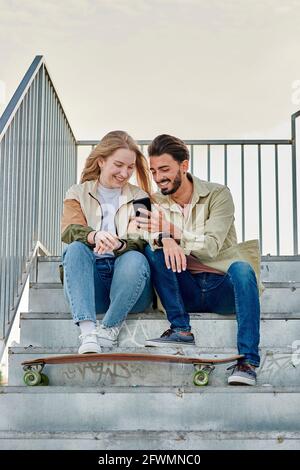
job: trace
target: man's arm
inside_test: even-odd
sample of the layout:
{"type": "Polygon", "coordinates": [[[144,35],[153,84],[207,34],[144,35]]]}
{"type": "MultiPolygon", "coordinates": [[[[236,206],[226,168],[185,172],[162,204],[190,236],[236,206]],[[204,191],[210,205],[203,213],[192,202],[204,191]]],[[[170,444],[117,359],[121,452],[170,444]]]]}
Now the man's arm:
{"type": "Polygon", "coordinates": [[[234,220],[234,205],[232,196],[230,190],[226,187],[222,188],[213,195],[210,203],[208,219],[199,224],[194,233],[183,229],[180,244],[184,250],[194,251],[192,253],[200,259],[212,259],[216,257],[221,249],[234,220]]]}

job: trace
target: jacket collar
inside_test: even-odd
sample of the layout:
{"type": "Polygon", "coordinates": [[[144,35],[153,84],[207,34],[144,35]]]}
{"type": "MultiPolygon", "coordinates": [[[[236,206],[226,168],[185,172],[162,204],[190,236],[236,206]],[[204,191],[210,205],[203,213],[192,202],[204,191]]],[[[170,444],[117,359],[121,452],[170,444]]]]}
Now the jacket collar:
{"type": "MultiPolygon", "coordinates": [[[[134,191],[135,187],[129,183],[125,183],[127,184],[122,188],[121,197],[121,205],[126,204],[127,204],[135,199],[135,197],[139,191],[139,187],[135,189],[134,191]]],[[[98,185],[98,179],[96,180],[88,181],[87,183],[88,187],[88,191],[91,196],[98,200],[98,195],[97,191],[98,185]]]]}

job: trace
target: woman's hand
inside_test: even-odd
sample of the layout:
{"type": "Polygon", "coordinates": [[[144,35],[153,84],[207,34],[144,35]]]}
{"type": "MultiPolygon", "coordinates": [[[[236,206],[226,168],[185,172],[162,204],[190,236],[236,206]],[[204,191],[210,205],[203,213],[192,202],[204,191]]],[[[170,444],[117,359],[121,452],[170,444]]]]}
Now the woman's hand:
{"type": "Polygon", "coordinates": [[[96,245],[93,251],[96,253],[100,254],[104,254],[111,251],[116,250],[122,245],[122,242],[116,236],[111,234],[111,233],[104,231],[97,231],[95,237],[95,241],[96,245]]]}
{"type": "Polygon", "coordinates": [[[174,239],[170,238],[162,238],[163,249],[166,265],[168,269],[172,268],[173,272],[177,272],[179,273],[186,270],[187,264],[186,257],[182,248],[178,245],[174,239]]]}

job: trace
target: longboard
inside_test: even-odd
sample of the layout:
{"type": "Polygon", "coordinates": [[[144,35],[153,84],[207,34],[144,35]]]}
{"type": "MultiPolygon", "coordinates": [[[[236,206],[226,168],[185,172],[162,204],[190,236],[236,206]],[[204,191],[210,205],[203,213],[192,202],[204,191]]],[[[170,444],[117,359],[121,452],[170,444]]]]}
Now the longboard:
{"type": "Polygon", "coordinates": [[[214,370],[216,365],[221,364],[234,362],[243,358],[243,355],[237,355],[227,356],[215,354],[196,357],[178,354],[163,354],[131,353],[113,352],[115,353],[85,354],[64,355],[40,358],[22,362],[24,372],[24,380],[25,384],[30,386],[43,385],[49,385],[49,378],[42,372],[45,365],[80,363],[85,362],[156,362],[160,363],[165,362],[170,363],[193,364],[195,369],[193,380],[194,385],[200,386],[207,385],[209,381],[209,375],[214,370]]]}

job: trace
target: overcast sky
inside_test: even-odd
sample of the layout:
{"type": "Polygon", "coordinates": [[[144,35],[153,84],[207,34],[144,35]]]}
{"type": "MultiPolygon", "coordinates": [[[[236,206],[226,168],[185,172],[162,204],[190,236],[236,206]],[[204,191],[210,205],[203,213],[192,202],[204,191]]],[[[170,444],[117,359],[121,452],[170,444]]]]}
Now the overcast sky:
{"type": "MultiPolygon", "coordinates": [[[[106,132],[116,129],[127,130],[135,139],[151,139],[161,133],[170,133],[184,139],[259,138],[290,138],[290,115],[300,108],[300,0],[63,0],[0,0],[0,112],[5,107],[35,55],[44,54],[47,66],[75,135],[79,139],[100,139],[106,132]]],[[[257,238],[257,163],[252,155],[247,172],[247,237],[257,238]]],[[[270,189],[274,172],[271,163],[264,168],[263,187],[265,192],[263,220],[268,232],[270,252],[274,249],[274,191],[270,189]]],[[[280,196],[282,227],[291,227],[291,191],[284,190],[280,196]]],[[[239,159],[237,155],[233,177],[228,182],[236,202],[237,224],[240,237],[240,186],[237,177],[239,159]]],[[[280,166],[281,188],[291,187],[289,155],[282,155],[280,166]]],[[[212,163],[212,180],[222,182],[222,166],[217,159],[216,164],[212,163]]],[[[201,177],[205,178],[205,159],[201,159],[196,158],[201,177]]],[[[292,235],[282,234],[281,239],[290,243],[292,235]]],[[[274,156],[270,152],[263,160],[263,165],[274,156]]]]}
{"type": "Polygon", "coordinates": [[[298,99],[292,99],[293,87],[300,78],[300,1],[294,0],[67,0],[63,2],[47,0],[0,0],[0,79],[6,84],[6,101],[10,97],[36,54],[43,54],[76,136],[81,139],[98,138],[111,129],[127,129],[136,139],[151,138],[162,131],[175,134],[183,138],[229,138],[245,136],[289,137],[289,115],[300,107],[300,90],[298,99]]]}

